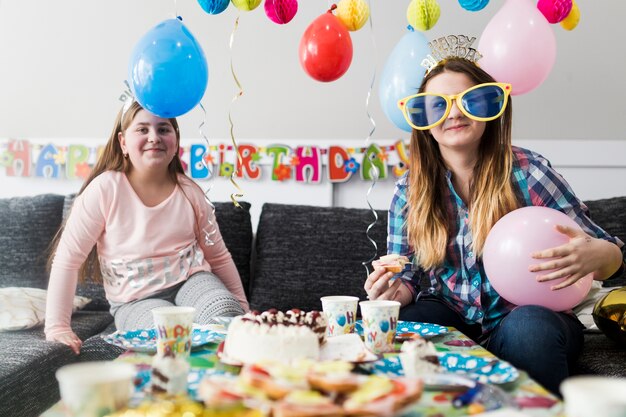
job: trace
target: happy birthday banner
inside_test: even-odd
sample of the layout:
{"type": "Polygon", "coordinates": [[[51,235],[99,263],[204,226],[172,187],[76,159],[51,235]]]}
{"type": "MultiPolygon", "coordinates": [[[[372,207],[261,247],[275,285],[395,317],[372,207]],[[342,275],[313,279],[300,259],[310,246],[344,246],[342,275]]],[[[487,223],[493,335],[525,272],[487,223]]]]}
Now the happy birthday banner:
{"type": "MultiPolygon", "coordinates": [[[[208,179],[212,173],[220,177],[230,177],[236,167],[238,178],[255,181],[269,175],[272,181],[294,181],[300,183],[318,183],[325,179],[334,183],[347,181],[354,175],[358,175],[362,180],[369,181],[374,178],[374,171],[378,171],[377,180],[385,180],[390,174],[397,178],[404,174],[408,167],[408,152],[405,143],[399,140],[391,145],[381,146],[373,143],[366,147],[347,147],[336,145],[325,146],[305,145],[293,147],[281,144],[262,146],[251,144],[241,144],[237,147],[242,158],[238,159],[233,146],[224,143],[208,146],[199,142],[180,147],[180,154],[186,174],[196,180],[208,179]]],[[[97,159],[104,149],[104,145],[90,146],[79,144],[32,143],[28,140],[10,140],[0,140],[0,172],[4,171],[8,177],[37,177],[63,180],[84,179],[89,175],[97,159]]]]}

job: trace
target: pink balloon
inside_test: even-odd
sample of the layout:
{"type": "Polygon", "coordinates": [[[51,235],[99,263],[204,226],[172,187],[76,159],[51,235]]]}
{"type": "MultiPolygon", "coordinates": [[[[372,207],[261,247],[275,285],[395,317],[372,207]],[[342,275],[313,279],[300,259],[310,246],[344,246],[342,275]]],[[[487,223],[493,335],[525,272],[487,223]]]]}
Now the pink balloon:
{"type": "Polygon", "coordinates": [[[478,49],[483,56],[479,62],[480,66],[498,81],[512,84],[512,95],[519,95],[529,92],[541,84],[548,76],[554,64],[556,56],[556,40],[551,27],[532,0],[508,0],[486,26],[481,36],[478,49]]]}
{"type": "Polygon", "coordinates": [[[546,274],[551,271],[529,272],[528,266],[542,262],[531,257],[531,253],[566,244],[569,238],[555,230],[555,225],[563,225],[578,229],[581,229],[576,222],[560,211],[546,207],[532,206],[515,210],[502,217],[493,227],[487,237],[483,251],[483,263],[486,274],[493,287],[503,298],[516,305],[540,305],[558,312],[571,309],[583,300],[590,290],[592,282],[592,274],[587,275],[572,285],[562,289],[552,291],[550,287],[562,282],[566,277],[546,282],[536,282],[536,276],[546,274]]]}
{"type": "Polygon", "coordinates": [[[266,0],[264,6],[265,12],[269,19],[278,24],[285,24],[291,21],[297,12],[298,8],[298,4],[297,0],[266,0]]]}

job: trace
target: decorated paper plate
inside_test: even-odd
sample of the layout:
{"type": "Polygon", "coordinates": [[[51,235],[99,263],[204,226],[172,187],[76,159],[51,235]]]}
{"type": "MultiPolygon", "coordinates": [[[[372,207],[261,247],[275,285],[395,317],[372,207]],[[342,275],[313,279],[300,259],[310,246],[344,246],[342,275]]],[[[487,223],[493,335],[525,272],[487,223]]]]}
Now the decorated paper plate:
{"type": "MultiPolygon", "coordinates": [[[[151,353],[156,352],[156,330],[152,328],[143,330],[118,331],[103,337],[106,342],[130,350],[140,352],[151,353]]],[[[212,325],[194,325],[191,338],[192,349],[213,342],[221,342],[225,337],[223,332],[214,330],[212,325]]]]}
{"type": "MultiPolygon", "coordinates": [[[[396,332],[396,340],[404,340],[409,339],[415,335],[418,335],[424,338],[427,338],[448,333],[448,329],[445,327],[437,324],[405,321],[398,321],[396,332]]],[[[357,320],[355,324],[355,329],[358,334],[362,336],[363,334],[363,325],[361,320],[357,320]]]]}
{"type": "MultiPolygon", "coordinates": [[[[447,352],[439,352],[438,356],[440,364],[449,372],[459,375],[465,376],[481,383],[501,384],[514,381],[519,377],[519,373],[517,369],[507,362],[494,358],[487,358],[474,356],[467,354],[447,352]]],[[[367,365],[374,371],[390,376],[404,375],[398,355],[380,360],[372,364],[367,365]]]]}

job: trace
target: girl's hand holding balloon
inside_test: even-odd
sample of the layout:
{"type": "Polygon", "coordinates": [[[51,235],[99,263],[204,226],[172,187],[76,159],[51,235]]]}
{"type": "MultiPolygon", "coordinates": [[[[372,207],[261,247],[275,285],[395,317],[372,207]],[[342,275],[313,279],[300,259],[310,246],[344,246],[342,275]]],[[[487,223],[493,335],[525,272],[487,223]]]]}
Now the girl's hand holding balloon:
{"type": "Polygon", "coordinates": [[[569,237],[569,242],[563,245],[532,253],[532,258],[539,260],[549,259],[550,260],[529,266],[529,272],[552,271],[544,275],[537,275],[537,282],[543,282],[561,278],[566,279],[550,288],[556,290],[567,287],[589,274],[593,274],[594,279],[602,279],[608,277],[603,275],[601,269],[607,262],[602,258],[607,252],[606,245],[617,246],[604,240],[591,237],[581,229],[577,229],[563,225],[556,225],[555,229],[560,233],[569,237]]]}

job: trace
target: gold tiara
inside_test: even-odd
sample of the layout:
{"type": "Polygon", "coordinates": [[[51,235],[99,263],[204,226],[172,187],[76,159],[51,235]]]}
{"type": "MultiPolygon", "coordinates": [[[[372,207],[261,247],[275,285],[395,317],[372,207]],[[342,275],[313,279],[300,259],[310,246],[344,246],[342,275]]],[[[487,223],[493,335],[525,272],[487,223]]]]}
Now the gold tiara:
{"type": "Polygon", "coordinates": [[[475,48],[470,47],[475,41],[477,37],[470,37],[463,35],[449,35],[434,40],[428,43],[431,53],[422,61],[421,66],[425,67],[427,75],[433,68],[451,58],[457,58],[469,60],[474,63],[483,57],[475,48]]]}

